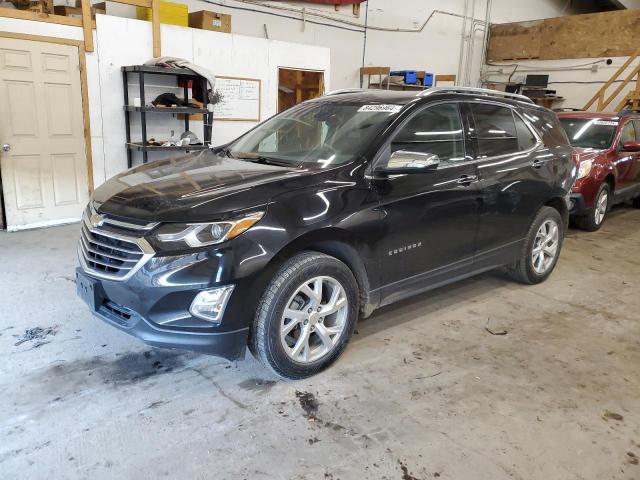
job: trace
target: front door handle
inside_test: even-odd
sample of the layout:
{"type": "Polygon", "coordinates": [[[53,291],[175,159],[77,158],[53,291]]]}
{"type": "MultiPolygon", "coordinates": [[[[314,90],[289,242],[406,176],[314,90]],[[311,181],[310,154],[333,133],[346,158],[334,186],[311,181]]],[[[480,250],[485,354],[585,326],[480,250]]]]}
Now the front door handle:
{"type": "Polygon", "coordinates": [[[10,151],[11,147],[11,145],[9,144],[4,144],[2,145],[2,149],[5,153],[6,152],[10,151]]]}
{"type": "Polygon", "coordinates": [[[457,181],[457,183],[461,185],[466,186],[470,185],[470,184],[478,182],[478,177],[474,175],[467,175],[465,174],[460,177],[457,181]]]}
{"type": "Polygon", "coordinates": [[[543,166],[545,162],[544,161],[539,159],[535,159],[532,163],[532,167],[537,169],[543,166]]]}

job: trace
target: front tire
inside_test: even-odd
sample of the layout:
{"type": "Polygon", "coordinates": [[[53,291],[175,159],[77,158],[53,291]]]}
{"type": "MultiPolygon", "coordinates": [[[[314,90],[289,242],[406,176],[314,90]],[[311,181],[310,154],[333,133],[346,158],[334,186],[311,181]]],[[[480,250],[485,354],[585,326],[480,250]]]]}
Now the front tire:
{"type": "Polygon", "coordinates": [[[555,208],[545,206],[541,208],[531,225],[526,237],[519,259],[507,268],[508,272],[513,279],[525,284],[537,284],[545,281],[554,269],[560,254],[564,233],[564,223],[560,214],[555,208]]]}
{"type": "Polygon", "coordinates": [[[577,219],[576,223],[578,227],[584,230],[592,232],[599,230],[604,222],[606,216],[609,210],[611,203],[611,191],[610,187],[607,183],[603,183],[600,187],[596,196],[594,208],[589,210],[589,212],[584,216],[577,219]]]}
{"type": "Polygon", "coordinates": [[[300,379],[315,375],[333,363],[343,351],[351,337],[356,324],[359,308],[358,286],[352,272],[344,263],[333,257],[315,252],[304,252],[289,259],[277,272],[260,300],[253,325],[250,348],[258,360],[279,376],[290,379],[300,379]]]}

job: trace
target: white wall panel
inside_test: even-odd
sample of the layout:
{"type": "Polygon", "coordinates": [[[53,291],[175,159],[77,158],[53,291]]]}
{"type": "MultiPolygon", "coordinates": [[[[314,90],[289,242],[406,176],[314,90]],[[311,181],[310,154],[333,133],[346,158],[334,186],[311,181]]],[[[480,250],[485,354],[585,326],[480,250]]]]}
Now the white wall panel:
{"type": "MultiPolygon", "coordinates": [[[[327,48],[273,41],[251,37],[162,25],[161,29],[162,49],[163,56],[175,56],[192,61],[209,69],[216,75],[255,78],[262,80],[261,97],[261,120],[274,114],[277,108],[277,66],[325,71],[328,79],[330,72],[330,52],[327,48]]],[[[97,19],[97,51],[99,59],[100,107],[104,156],[104,177],[108,179],[126,168],[125,129],[123,106],[123,90],[121,66],[143,63],[151,57],[152,47],[151,26],[149,22],[100,15],[97,19]]],[[[173,129],[177,138],[183,130],[183,122],[164,116],[147,115],[148,123],[148,137],[167,139],[173,129]]],[[[236,122],[218,121],[214,119],[213,134],[213,144],[219,144],[234,139],[256,124],[256,122],[236,122]]],[[[157,77],[149,89],[148,101],[169,88],[162,88],[163,80],[157,77]]],[[[139,134],[138,114],[132,114],[132,138],[139,134]]],[[[201,122],[194,122],[190,127],[200,137],[202,130],[201,122]]],[[[131,90],[131,98],[140,95],[131,90]]],[[[138,83],[133,75],[130,83],[138,83]]]]}

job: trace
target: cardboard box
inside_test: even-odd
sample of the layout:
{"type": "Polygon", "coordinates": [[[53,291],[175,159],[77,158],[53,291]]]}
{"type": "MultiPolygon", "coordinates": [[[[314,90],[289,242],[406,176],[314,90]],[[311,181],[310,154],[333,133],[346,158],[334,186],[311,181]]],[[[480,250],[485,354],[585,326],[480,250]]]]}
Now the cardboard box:
{"type": "Polygon", "coordinates": [[[211,11],[205,10],[201,11],[189,13],[189,27],[227,33],[231,33],[231,15],[223,14],[211,11]]]}
{"type": "MultiPolygon", "coordinates": [[[[82,18],[82,7],[72,7],[60,5],[56,5],[54,8],[54,13],[57,15],[61,15],[76,18],[82,18]]],[[[106,10],[93,7],[91,9],[91,16],[94,21],[96,14],[105,14],[106,10]]]]}
{"type": "Polygon", "coordinates": [[[54,13],[54,9],[53,0],[39,0],[35,1],[31,1],[29,4],[28,10],[38,13],[45,13],[50,14],[54,13]]]}
{"type": "MultiPolygon", "coordinates": [[[[189,25],[188,5],[184,4],[170,2],[160,1],[160,23],[176,25],[185,27],[189,25]]],[[[141,7],[136,7],[137,11],[137,19],[151,21],[152,19],[152,13],[151,8],[141,7]]]]}

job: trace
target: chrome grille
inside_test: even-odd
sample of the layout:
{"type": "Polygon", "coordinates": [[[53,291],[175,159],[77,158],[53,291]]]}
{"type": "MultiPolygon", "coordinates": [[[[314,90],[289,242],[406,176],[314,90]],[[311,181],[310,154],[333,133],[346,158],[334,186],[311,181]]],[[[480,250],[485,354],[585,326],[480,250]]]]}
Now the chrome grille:
{"type": "MultiPolygon", "coordinates": [[[[78,247],[79,260],[84,270],[88,273],[97,277],[118,280],[125,280],[134,274],[154,253],[152,249],[144,238],[125,235],[114,232],[112,227],[106,219],[95,226],[91,225],[86,214],[83,219],[80,239],[78,247]]],[[[93,214],[90,219],[94,220],[93,214]]]]}

